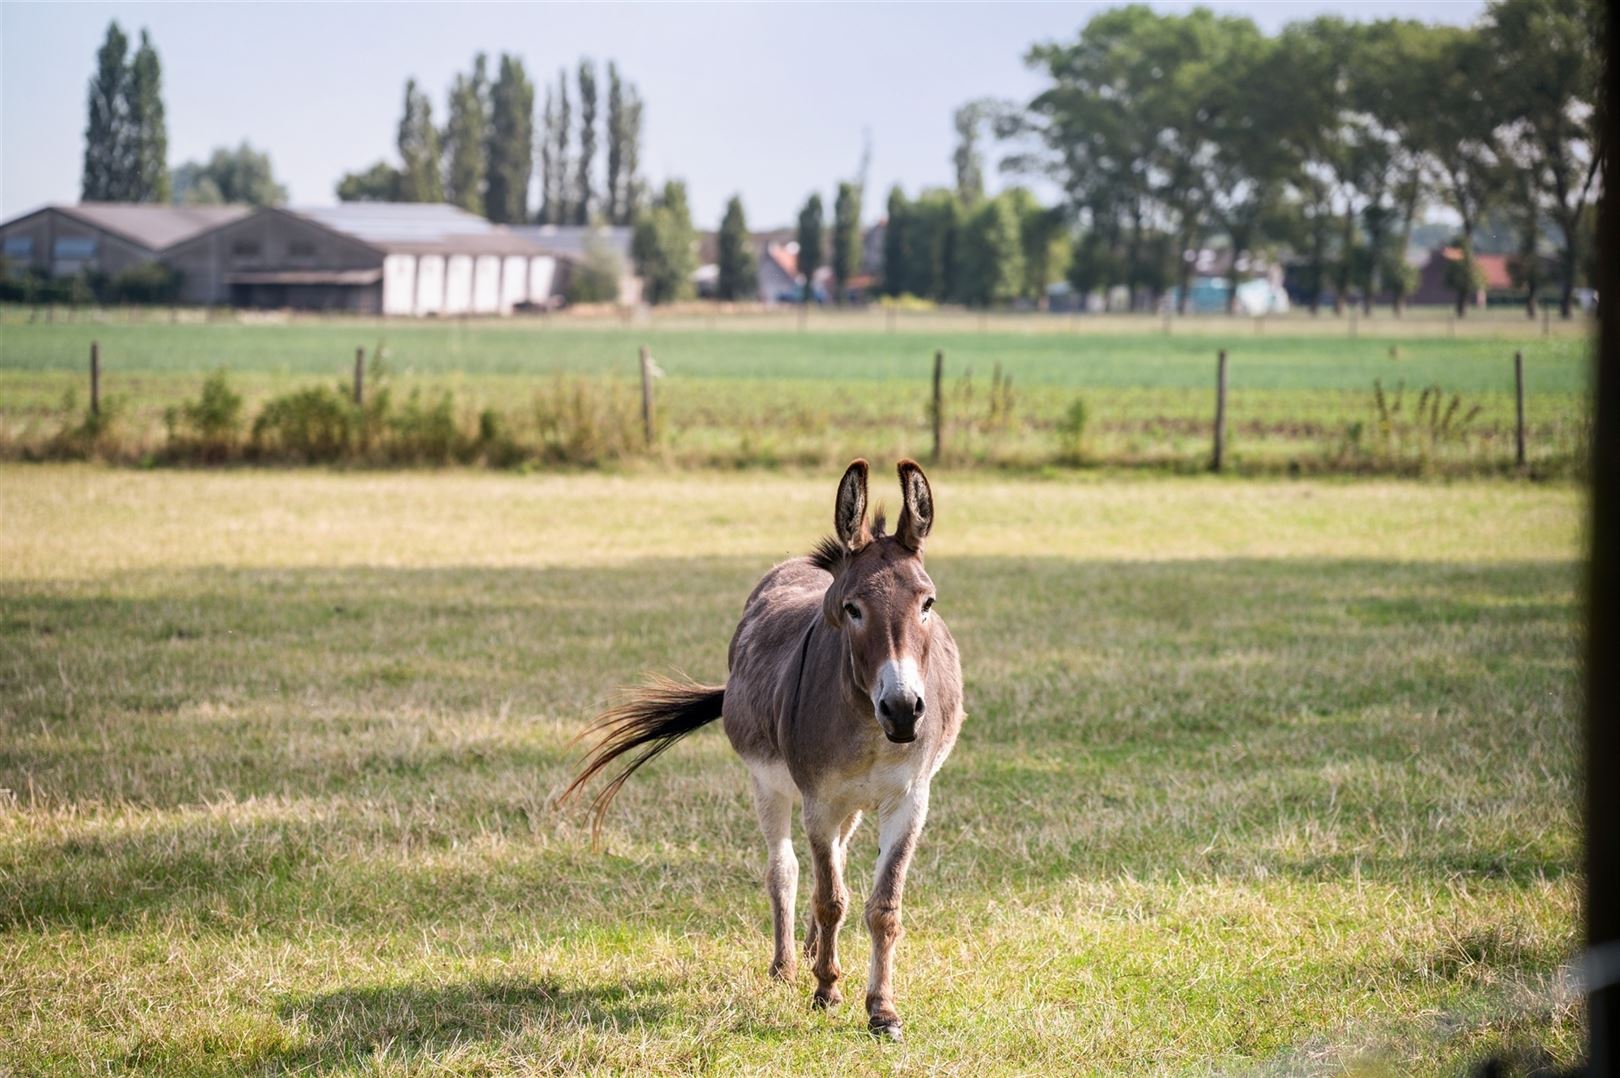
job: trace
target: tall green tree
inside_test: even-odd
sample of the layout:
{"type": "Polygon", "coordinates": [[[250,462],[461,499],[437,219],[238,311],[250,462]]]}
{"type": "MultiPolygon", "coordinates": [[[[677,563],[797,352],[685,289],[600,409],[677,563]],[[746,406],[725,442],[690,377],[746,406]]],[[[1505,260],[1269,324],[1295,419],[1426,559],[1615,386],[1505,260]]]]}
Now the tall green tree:
{"type": "Polygon", "coordinates": [[[639,214],[632,238],[632,254],[643,283],[645,301],[656,305],[688,298],[693,290],[691,278],[697,266],[697,245],[684,182],[673,180],[667,182],[659,197],[639,214]]]}
{"type": "Polygon", "coordinates": [[[546,191],[543,204],[543,217],[550,224],[565,224],[572,220],[570,184],[570,153],[572,118],[566,70],[559,70],[554,96],[548,91],[546,142],[549,148],[547,175],[543,181],[546,191]]]}
{"type": "Polygon", "coordinates": [[[754,299],[759,291],[756,258],[740,196],[735,195],[729,200],[718,234],[718,274],[717,291],[720,299],[730,301],[754,299]]]}
{"type": "Polygon", "coordinates": [[[1043,207],[1029,191],[1021,187],[1008,189],[1002,196],[1012,208],[1018,222],[1020,241],[1022,274],[1017,296],[1044,308],[1048,285],[1063,277],[1067,270],[1069,251],[1064,230],[1064,215],[1061,207],[1043,207]]]}
{"type": "Polygon", "coordinates": [[[170,179],[167,161],[167,131],[162,89],[161,62],[147,32],[144,28],[130,68],[128,120],[130,136],[130,200],[138,202],[169,202],[170,179]]]}
{"type": "Polygon", "coordinates": [[[643,198],[643,185],[639,169],[640,144],[643,120],[644,104],[638,89],[632,85],[627,88],[623,117],[621,150],[621,188],[619,224],[626,224],[634,220],[643,198]]]}
{"type": "Polygon", "coordinates": [[[936,188],[923,191],[911,205],[906,228],[907,250],[904,290],[915,296],[947,303],[956,298],[964,211],[953,189],[936,188]]]}
{"type": "Polygon", "coordinates": [[[528,220],[527,197],[530,177],[533,171],[534,117],[534,90],[518,57],[503,53],[498,74],[490,92],[491,106],[487,158],[487,174],[484,200],[487,219],[497,223],[521,223],[528,220]]]}
{"type": "Polygon", "coordinates": [[[104,41],[97,53],[97,65],[88,87],[87,122],[80,197],[84,201],[122,201],[129,197],[127,162],[130,154],[127,121],[128,87],[131,77],[127,62],[129,41],[117,22],[109,23],[104,41]]]}
{"type": "Polygon", "coordinates": [[[581,59],[577,75],[580,101],[580,114],[579,155],[573,209],[574,223],[580,225],[588,224],[596,208],[593,171],[596,147],[597,83],[595,65],[589,59],[581,59]]]}
{"type": "Polygon", "coordinates": [[[813,277],[823,260],[823,242],[824,224],[823,205],[819,194],[811,194],[798,216],[797,239],[798,246],[797,263],[799,273],[804,277],[802,303],[808,304],[813,296],[813,277]]]}
{"type": "Polygon", "coordinates": [[[897,297],[905,293],[908,282],[908,264],[910,257],[910,206],[902,188],[897,184],[891,188],[887,202],[887,214],[884,228],[883,261],[883,291],[886,296],[897,297]]]}
{"type": "Polygon", "coordinates": [[[1483,217],[1502,194],[1504,177],[1502,148],[1498,134],[1507,117],[1501,98],[1479,92],[1484,87],[1493,85],[1497,64],[1488,43],[1464,28],[1436,28],[1425,54],[1414,58],[1424,76],[1430,107],[1414,134],[1435,167],[1440,195],[1460,220],[1458,240],[1462,255],[1456,281],[1456,314],[1465,315],[1479,275],[1474,252],[1475,233],[1483,217]]]}
{"type": "Polygon", "coordinates": [[[831,266],[836,285],[835,303],[842,306],[847,292],[848,282],[859,273],[863,251],[863,239],[861,227],[861,191],[854,182],[841,182],[835,200],[831,266]]]}
{"type": "Polygon", "coordinates": [[[480,52],[475,58],[471,75],[457,74],[451,90],[448,121],[445,133],[445,194],[448,201],[472,213],[483,215],[489,114],[489,88],[486,56],[480,52]]]}
{"type": "Polygon", "coordinates": [[[955,299],[970,306],[985,307],[1008,303],[1020,296],[1024,285],[1023,240],[1020,221],[1014,198],[1004,194],[984,201],[970,213],[958,253],[957,289],[955,299]]]}
{"type": "MultiPolygon", "coordinates": [[[[254,150],[245,140],[237,149],[216,148],[205,162],[187,162],[178,167],[173,174],[173,201],[182,205],[238,204],[258,206],[274,206],[286,204],[288,190],[275,179],[269,154],[254,150]]],[[[394,194],[390,185],[386,200],[393,200],[394,194]]],[[[397,170],[389,170],[397,179],[397,170]]]]}
{"type": "Polygon", "coordinates": [[[402,163],[399,199],[408,202],[439,202],[443,200],[439,135],[432,118],[431,102],[418,87],[414,79],[409,79],[406,86],[402,119],[399,125],[397,145],[402,163]]]}
{"type": "MultiPolygon", "coordinates": [[[[547,85],[539,144],[540,156],[540,199],[539,221],[543,224],[562,224],[560,216],[563,199],[558,130],[560,118],[555,88],[547,85]]],[[[566,135],[560,140],[562,148],[566,149],[566,135]]]]}
{"type": "Polygon", "coordinates": [[[622,201],[625,105],[624,89],[616,64],[609,60],[608,69],[606,181],[605,188],[607,219],[616,225],[621,221],[622,201]]]}
{"type": "Polygon", "coordinates": [[[953,115],[953,125],[958,139],[953,156],[957,196],[964,207],[972,207],[984,196],[983,158],[978,146],[979,132],[983,117],[983,109],[979,103],[969,103],[958,108],[953,115]]]}
{"type": "Polygon", "coordinates": [[[1553,218],[1560,232],[1561,316],[1572,318],[1572,300],[1587,218],[1594,210],[1591,199],[1601,166],[1601,139],[1597,126],[1605,20],[1610,16],[1608,5],[1592,0],[1496,0],[1488,9],[1482,33],[1488,51],[1496,57],[1500,74],[1492,88],[1504,97],[1507,116],[1503,134],[1509,167],[1520,174],[1514,185],[1519,219],[1530,229],[1544,212],[1553,218]]]}

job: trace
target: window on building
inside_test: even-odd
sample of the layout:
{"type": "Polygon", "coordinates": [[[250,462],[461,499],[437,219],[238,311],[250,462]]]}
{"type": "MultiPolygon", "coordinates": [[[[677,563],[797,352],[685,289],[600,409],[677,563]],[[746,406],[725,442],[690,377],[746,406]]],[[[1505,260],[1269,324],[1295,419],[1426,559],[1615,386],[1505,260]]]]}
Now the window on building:
{"type": "Polygon", "coordinates": [[[258,258],[261,253],[261,245],[257,240],[249,239],[239,239],[232,242],[231,257],[239,259],[258,258]]]}
{"type": "Polygon", "coordinates": [[[4,241],[4,257],[8,260],[31,260],[33,256],[33,236],[8,236],[4,241]]]}
{"type": "Polygon", "coordinates": [[[53,258],[60,260],[86,260],[95,257],[98,243],[94,237],[63,237],[55,240],[53,248],[53,258]]]}
{"type": "Polygon", "coordinates": [[[295,240],[288,243],[288,258],[314,258],[316,254],[316,247],[313,242],[305,240],[295,240]]]}

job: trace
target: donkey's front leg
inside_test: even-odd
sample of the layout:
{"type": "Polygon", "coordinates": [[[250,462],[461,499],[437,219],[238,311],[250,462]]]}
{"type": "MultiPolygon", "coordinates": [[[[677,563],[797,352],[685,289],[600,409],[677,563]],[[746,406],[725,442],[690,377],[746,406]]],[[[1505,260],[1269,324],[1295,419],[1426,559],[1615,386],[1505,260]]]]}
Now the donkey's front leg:
{"type": "Polygon", "coordinates": [[[834,1006],[843,1000],[837,983],[843,974],[837,960],[837,936],[848,908],[849,894],[843,878],[845,844],[847,837],[845,823],[823,806],[806,799],[804,813],[814,871],[814,886],[812,898],[812,915],[814,919],[814,972],[818,981],[813,1001],[818,1008],[834,1006]]]}
{"type": "Polygon", "coordinates": [[[865,918],[871,937],[872,945],[866,1002],[871,1033],[897,1040],[901,1039],[901,1021],[894,1005],[892,984],[894,951],[902,932],[901,915],[902,896],[907,872],[926,817],[928,802],[928,786],[918,784],[900,797],[880,807],[880,849],[874,884],[865,908],[865,918]]]}

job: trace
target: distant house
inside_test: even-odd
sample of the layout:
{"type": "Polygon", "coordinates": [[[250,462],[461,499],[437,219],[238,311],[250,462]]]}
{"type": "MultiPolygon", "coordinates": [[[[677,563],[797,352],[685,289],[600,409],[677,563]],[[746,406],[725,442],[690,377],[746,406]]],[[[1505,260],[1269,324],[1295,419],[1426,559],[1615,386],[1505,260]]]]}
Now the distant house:
{"type": "MultiPolygon", "coordinates": [[[[804,285],[797,266],[798,247],[793,229],[775,229],[751,234],[757,273],[757,301],[768,306],[786,303],[799,303],[804,285]]],[[[699,233],[698,252],[700,263],[692,278],[701,297],[712,298],[718,293],[718,237],[715,232],[699,233]]],[[[825,302],[830,272],[824,266],[817,272],[817,300],[825,302]]]]}
{"type": "Polygon", "coordinates": [[[193,237],[252,213],[250,206],[181,207],[149,204],[85,203],[74,205],[49,205],[0,224],[0,249],[8,273],[16,277],[31,270],[48,277],[71,278],[87,271],[113,277],[139,264],[166,260],[166,252],[193,237]]]}
{"type": "Polygon", "coordinates": [[[760,300],[767,304],[799,302],[802,294],[802,284],[797,264],[798,246],[796,241],[768,241],[764,245],[757,260],[759,292],[760,300]]]}
{"type": "Polygon", "coordinates": [[[509,314],[518,303],[545,303],[551,295],[557,260],[510,230],[448,204],[355,202],[329,207],[288,209],[266,208],[186,241],[166,251],[165,261],[182,273],[181,296],[187,302],[248,307],[320,309],[391,315],[509,314]]]}
{"type": "MultiPolygon", "coordinates": [[[[1432,249],[1419,264],[1419,282],[1408,301],[1414,305],[1431,304],[1456,304],[1457,290],[1449,281],[1450,272],[1462,259],[1461,248],[1452,246],[1432,249]]],[[[1472,306],[1484,306],[1487,293],[1513,290],[1514,286],[1508,266],[1508,256],[1500,254],[1476,254],[1473,259],[1484,275],[1484,288],[1472,298],[1472,306]]]]}

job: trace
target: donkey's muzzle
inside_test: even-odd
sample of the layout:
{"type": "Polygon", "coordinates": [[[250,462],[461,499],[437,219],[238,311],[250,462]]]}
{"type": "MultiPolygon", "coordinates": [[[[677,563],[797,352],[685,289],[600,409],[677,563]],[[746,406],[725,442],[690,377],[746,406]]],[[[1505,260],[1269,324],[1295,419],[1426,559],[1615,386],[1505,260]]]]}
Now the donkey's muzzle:
{"type": "Polygon", "coordinates": [[[925,702],[922,695],[900,688],[888,693],[880,699],[877,708],[879,721],[887,738],[895,743],[907,743],[916,740],[916,727],[925,712],[925,702]]]}

